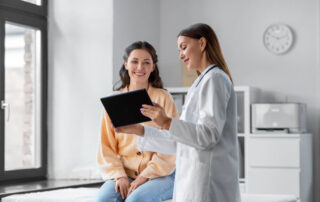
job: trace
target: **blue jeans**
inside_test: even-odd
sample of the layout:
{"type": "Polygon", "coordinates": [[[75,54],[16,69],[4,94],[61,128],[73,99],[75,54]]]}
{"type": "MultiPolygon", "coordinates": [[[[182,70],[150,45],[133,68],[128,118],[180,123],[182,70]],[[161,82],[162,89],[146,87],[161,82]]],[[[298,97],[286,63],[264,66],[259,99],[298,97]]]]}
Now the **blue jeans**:
{"type": "Polygon", "coordinates": [[[175,173],[174,171],[171,175],[163,177],[156,178],[148,181],[141,185],[135,190],[124,200],[121,198],[120,191],[115,192],[115,181],[111,180],[107,180],[101,187],[98,193],[97,197],[96,202],[149,202],[161,202],[172,198],[174,182],[175,173]]]}

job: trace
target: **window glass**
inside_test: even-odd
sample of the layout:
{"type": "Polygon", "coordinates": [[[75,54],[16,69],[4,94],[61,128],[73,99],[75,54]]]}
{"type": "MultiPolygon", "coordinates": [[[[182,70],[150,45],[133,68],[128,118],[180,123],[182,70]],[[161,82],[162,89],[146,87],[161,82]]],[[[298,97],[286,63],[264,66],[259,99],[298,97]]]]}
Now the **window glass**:
{"type": "Polygon", "coordinates": [[[5,170],[12,170],[32,168],[36,168],[40,167],[40,154],[41,106],[41,88],[40,84],[41,78],[41,60],[41,31],[34,28],[8,22],[6,22],[5,27],[5,99],[1,104],[5,111],[5,170]]]}

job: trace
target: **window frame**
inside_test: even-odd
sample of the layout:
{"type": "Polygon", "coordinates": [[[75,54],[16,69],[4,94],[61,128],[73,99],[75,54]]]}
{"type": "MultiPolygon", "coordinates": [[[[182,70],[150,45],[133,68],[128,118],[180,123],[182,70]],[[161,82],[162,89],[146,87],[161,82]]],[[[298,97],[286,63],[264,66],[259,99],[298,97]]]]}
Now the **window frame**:
{"type": "Polygon", "coordinates": [[[5,181],[33,179],[46,179],[47,175],[47,138],[47,89],[48,85],[47,82],[48,78],[47,73],[47,63],[48,59],[47,48],[47,0],[42,0],[42,5],[40,6],[18,0],[0,0],[0,100],[4,100],[5,96],[5,29],[5,24],[7,21],[11,22],[36,28],[41,31],[41,113],[41,130],[40,134],[41,142],[40,148],[41,156],[41,162],[39,168],[22,169],[16,170],[5,171],[5,130],[4,132],[5,117],[4,110],[0,109],[0,182],[5,181]]]}

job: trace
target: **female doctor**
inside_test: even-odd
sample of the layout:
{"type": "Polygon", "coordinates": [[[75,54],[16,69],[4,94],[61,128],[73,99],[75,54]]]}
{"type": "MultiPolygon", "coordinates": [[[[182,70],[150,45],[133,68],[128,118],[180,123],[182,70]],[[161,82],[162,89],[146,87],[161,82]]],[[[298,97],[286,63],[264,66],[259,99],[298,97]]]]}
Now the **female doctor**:
{"type": "Polygon", "coordinates": [[[217,37],[211,27],[205,24],[194,24],[180,32],[178,36],[178,46],[181,61],[185,63],[189,71],[197,71],[199,75],[188,91],[180,119],[171,118],[167,116],[163,108],[156,104],[154,106],[144,105],[141,109],[142,114],[150,118],[163,129],[161,130],[136,124],[115,129],[125,133],[134,133],[140,135],[138,142],[139,150],[159,152],[167,154],[176,154],[176,175],[173,200],[176,202],[236,202],[240,201],[238,178],[237,133],[237,124],[236,119],[237,115],[236,104],[236,99],[231,76],[223,56],[221,50],[217,37]]]}

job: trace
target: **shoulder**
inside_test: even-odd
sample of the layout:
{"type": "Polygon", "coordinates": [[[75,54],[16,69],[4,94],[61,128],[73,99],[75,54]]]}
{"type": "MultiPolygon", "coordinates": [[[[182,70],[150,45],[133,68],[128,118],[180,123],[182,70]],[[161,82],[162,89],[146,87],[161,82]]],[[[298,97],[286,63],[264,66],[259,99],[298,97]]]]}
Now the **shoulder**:
{"type": "Polygon", "coordinates": [[[150,89],[152,95],[154,95],[158,97],[171,98],[171,94],[166,90],[165,89],[152,87],[152,89],[150,89]]]}
{"type": "Polygon", "coordinates": [[[214,68],[213,70],[207,73],[203,79],[203,83],[200,89],[201,92],[200,93],[210,92],[214,92],[214,94],[217,94],[226,95],[227,98],[229,98],[233,91],[233,84],[230,79],[229,77],[222,69],[218,68],[214,68]]]}
{"type": "Polygon", "coordinates": [[[207,82],[215,84],[223,84],[227,86],[232,86],[232,83],[229,77],[221,68],[217,67],[212,70],[213,71],[208,72],[208,74],[204,80],[206,82],[207,82]]]}

